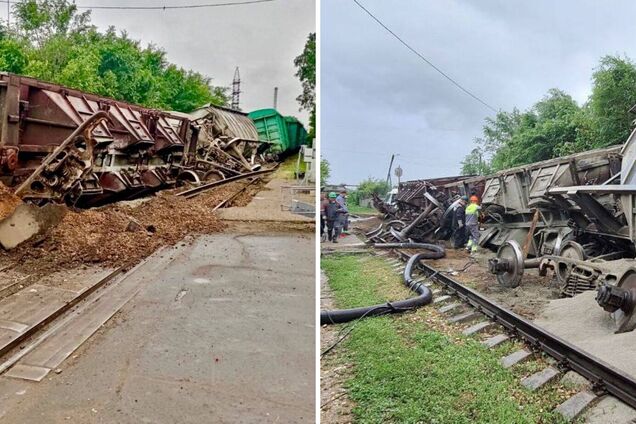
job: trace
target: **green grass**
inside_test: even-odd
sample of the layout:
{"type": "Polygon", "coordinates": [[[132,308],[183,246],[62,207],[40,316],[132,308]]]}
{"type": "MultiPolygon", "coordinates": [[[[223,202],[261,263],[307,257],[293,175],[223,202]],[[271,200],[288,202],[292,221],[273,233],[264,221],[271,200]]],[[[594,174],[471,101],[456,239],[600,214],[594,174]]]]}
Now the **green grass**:
{"type": "MultiPolygon", "coordinates": [[[[296,167],[298,163],[298,156],[301,154],[299,153],[293,155],[286,158],[279,166],[277,173],[278,177],[284,178],[290,180],[296,179],[296,167]]],[[[300,163],[300,168],[299,170],[301,173],[306,171],[306,163],[301,160],[300,163]]]]}
{"type": "MultiPolygon", "coordinates": [[[[485,349],[478,340],[465,337],[459,332],[438,331],[431,328],[436,318],[432,307],[424,307],[416,312],[396,316],[372,318],[359,321],[348,339],[338,349],[338,360],[353,364],[352,376],[346,383],[350,398],[355,404],[353,412],[357,422],[364,423],[398,422],[403,423],[515,423],[560,422],[550,411],[560,401],[549,387],[534,394],[522,388],[518,374],[499,366],[500,352],[485,349]]],[[[410,296],[409,291],[401,286],[401,277],[392,272],[388,264],[381,259],[355,256],[336,256],[322,259],[321,265],[327,275],[337,306],[342,308],[367,305],[410,296]]]]}
{"type": "Polygon", "coordinates": [[[347,205],[348,209],[351,214],[362,214],[375,215],[379,213],[375,208],[370,207],[366,207],[355,205],[347,205]]]}

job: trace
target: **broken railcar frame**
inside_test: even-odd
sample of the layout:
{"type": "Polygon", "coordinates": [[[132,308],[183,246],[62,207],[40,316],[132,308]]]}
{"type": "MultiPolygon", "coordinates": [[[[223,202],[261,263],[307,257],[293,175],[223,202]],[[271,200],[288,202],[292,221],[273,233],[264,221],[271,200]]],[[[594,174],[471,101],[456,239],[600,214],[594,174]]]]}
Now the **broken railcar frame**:
{"type": "Polygon", "coordinates": [[[256,139],[257,133],[245,114],[223,108],[207,105],[198,116],[155,110],[67,88],[28,77],[0,72],[0,181],[11,187],[20,186],[19,193],[23,199],[34,203],[61,202],[89,206],[136,197],[165,188],[172,187],[180,180],[188,180],[195,183],[210,179],[218,180],[259,169],[264,161],[263,151],[269,145],[256,139]],[[101,118],[88,130],[69,138],[78,128],[97,116],[101,118]],[[203,147],[198,143],[200,133],[209,138],[211,131],[213,136],[203,147]]]}
{"type": "Polygon", "coordinates": [[[471,176],[454,176],[431,179],[406,181],[399,184],[394,205],[387,205],[374,198],[374,206],[390,219],[386,235],[399,241],[404,241],[410,238],[420,241],[425,242],[448,238],[451,234],[450,227],[450,215],[460,195],[481,195],[483,188],[483,178],[471,176]]]}
{"type": "Polygon", "coordinates": [[[22,188],[22,198],[36,202],[57,201],[97,203],[115,198],[128,197],[175,184],[184,149],[188,120],[158,111],[66,88],[27,77],[3,73],[0,77],[0,179],[8,186],[20,185],[37,169],[39,173],[29,187],[22,188]],[[88,132],[59,150],[60,144],[80,126],[100,113],[107,114],[107,119],[103,119],[88,132]],[[73,179],[69,174],[76,166],[80,157],[85,171],[80,178],[73,179]],[[53,151],[57,155],[45,169],[40,169],[40,165],[53,151]]]}
{"type": "MultiPolygon", "coordinates": [[[[480,180],[484,183],[482,202],[485,219],[479,244],[498,251],[496,258],[490,261],[489,267],[502,285],[513,287],[520,283],[525,268],[538,268],[541,274],[552,268],[565,296],[572,296],[586,290],[598,289],[597,302],[616,319],[618,333],[636,328],[636,136],[633,132],[625,145],[589,151],[504,170],[480,180]]],[[[426,219],[431,209],[426,200],[412,207],[408,218],[387,223],[388,231],[376,230],[372,235],[382,237],[405,238],[404,229],[419,225],[418,218],[426,219]]],[[[403,197],[410,198],[413,192],[429,193],[426,182],[421,182],[405,191],[403,197]]],[[[419,234],[413,232],[407,235],[417,241],[419,234]]]]}
{"type": "MultiPolygon", "coordinates": [[[[533,165],[537,190],[528,189],[528,198],[536,201],[535,209],[546,225],[538,230],[526,235],[533,243],[535,259],[526,259],[530,249],[522,251],[519,241],[513,237],[500,245],[496,258],[489,260],[489,267],[501,284],[508,286],[518,286],[525,268],[538,268],[540,273],[545,273],[547,269],[553,269],[564,295],[572,296],[585,290],[597,289],[597,303],[612,315],[617,325],[616,332],[632,331],[636,325],[636,130],[623,146],[592,151],[533,165]],[[549,230],[555,235],[553,245],[546,243],[544,235],[549,230]]],[[[486,233],[481,241],[486,245],[494,235],[486,233]]],[[[487,198],[488,190],[484,195],[484,203],[497,204],[487,198]]]]}

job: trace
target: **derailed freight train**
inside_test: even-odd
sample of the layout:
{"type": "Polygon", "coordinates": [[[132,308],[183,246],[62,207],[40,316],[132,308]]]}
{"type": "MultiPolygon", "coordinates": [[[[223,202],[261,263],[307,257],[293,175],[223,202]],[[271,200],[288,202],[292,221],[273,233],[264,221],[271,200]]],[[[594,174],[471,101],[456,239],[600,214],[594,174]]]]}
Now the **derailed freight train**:
{"type": "Polygon", "coordinates": [[[636,161],[636,139],[633,132],[627,142],[621,146],[587,152],[526,166],[525,179],[515,170],[505,171],[496,177],[488,179],[483,201],[489,218],[498,219],[498,223],[489,222],[481,240],[482,244],[498,248],[496,258],[490,260],[489,267],[501,284],[513,287],[519,285],[526,269],[537,268],[542,275],[549,269],[553,270],[564,295],[573,296],[585,290],[597,290],[597,303],[616,318],[617,332],[632,331],[636,326],[634,308],[636,300],[636,224],[634,213],[636,186],[634,179],[634,165],[636,161]]]}
{"type": "MultiPolygon", "coordinates": [[[[585,290],[597,290],[597,303],[615,317],[618,332],[631,331],[636,327],[636,201],[636,136],[633,132],[625,145],[590,151],[505,170],[490,176],[455,181],[438,187],[433,184],[418,182],[426,200],[407,217],[399,220],[390,206],[384,205],[389,217],[385,237],[423,241],[447,238],[449,232],[444,230],[445,221],[435,218],[429,223],[428,218],[443,211],[447,217],[456,203],[447,198],[450,192],[456,198],[461,194],[470,194],[462,186],[469,180],[476,188],[483,187],[483,193],[475,192],[482,200],[483,219],[480,244],[498,252],[488,265],[501,285],[512,287],[520,285],[525,269],[536,268],[542,274],[552,269],[564,295],[572,296],[585,290]],[[437,227],[424,234],[416,231],[429,225],[437,227]]],[[[412,191],[407,182],[402,190],[406,194],[412,191]]],[[[398,211],[409,209],[397,204],[398,211]]]]}
{"type": "Polygon", "coordinates": [[[391,204],[384,203],[378,196],[374,195],[373,203],[375,208],[385,215],[387,233],[385,237],[402,242],[410,239],[420,242],[431,242],[438,240],[448,239],[452,232],[450,224],[453,210],[457,205],[458,198],[463,195],[476,195],[481,196],[484,188],[484,178],[472,176],[455,176],[431,179],[407,181],[399,184],[398,191],[391,204]]]}
{"type": "Polygon", "coordinates": [[[273,144],[260,139],[254,123],[245,113],[216,106],[206,106],[190,114],[154,110],[17,75],[0,73],[0,181],[13,189],[23,200],[38,204],[53,202],[89,206],[136,197],[186,181],[197,183],[207,180],[221,179],[255,170],[277,158],[267,152],[273,144]]]}

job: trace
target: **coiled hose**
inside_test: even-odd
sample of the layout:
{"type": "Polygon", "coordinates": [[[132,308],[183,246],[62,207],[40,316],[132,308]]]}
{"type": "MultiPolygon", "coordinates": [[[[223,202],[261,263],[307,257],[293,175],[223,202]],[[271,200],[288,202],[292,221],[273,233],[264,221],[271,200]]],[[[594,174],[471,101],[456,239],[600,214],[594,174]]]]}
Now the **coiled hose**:
{"type": "MultiPolygon", "coordinates": [[[[429,304],[433,298],[431,290],[423,284],[414,282],[411,274],[414,266],[422,259],[436,259],[444,256],[445,252],[443,247],[435,245],[430,245],[426,244],[428,251],[415,254],[411,256],[405,266],[403,274],[403,281],[406,286],[419,295],[409,299],[370,306],[341,310],[321,311],[320,318],[320,324],[335,324],[348,322],[357,319],[365,317],[382,315],[407,311],[429,304]]],[[[408,245],[406,246],[394,246],[392,247],[413,248],[413,244],[420,245],[424,245],[420,243],[389,243],[392,245],[408,245]]],[[[381,246],[388,248],[385,244],[381,246]]]]}

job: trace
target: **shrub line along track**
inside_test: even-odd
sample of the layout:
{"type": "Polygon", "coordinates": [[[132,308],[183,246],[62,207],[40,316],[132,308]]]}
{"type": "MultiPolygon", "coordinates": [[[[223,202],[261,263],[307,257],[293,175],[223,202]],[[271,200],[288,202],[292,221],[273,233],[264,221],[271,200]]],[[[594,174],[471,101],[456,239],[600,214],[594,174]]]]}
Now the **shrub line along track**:
{"type": "MultiPolygon", "coordinates": [[[[612,395],[636,410],[636,380],[606,363],[543,329],[531,322],[489,300],[477,292],[461,284],[430,266],[420,262],[418,268],[427,278],[444,286],[451,293],[470,305],[496,323],[501,325],[524,341],[535,351],[540,350],[557,360],[560,368],[577,372],[592,382],[594,391],[612,395]]],[[[408,253],[395,249],[395,251],[402,260],[406,260],[410,257],[408,253]]]]}

